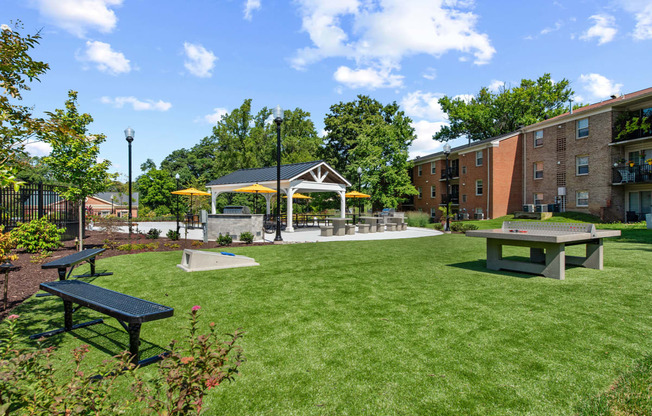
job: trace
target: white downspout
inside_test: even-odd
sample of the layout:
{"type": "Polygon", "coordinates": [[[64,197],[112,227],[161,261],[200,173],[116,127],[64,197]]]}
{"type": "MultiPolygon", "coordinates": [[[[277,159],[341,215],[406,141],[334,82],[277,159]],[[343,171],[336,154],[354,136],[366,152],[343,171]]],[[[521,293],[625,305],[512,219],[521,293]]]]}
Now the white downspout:
{"type": "Polygon", "coordinates": [[[343,191],[339,191],[340,197],[341,199],[340,218],[345,218],[346,203],[346,199],[345,195],[346,191],[344,189],[343,191]]]}
{"type": "Polygon", "coordinates": [[[294,232],[293,225],[293,196],[296,190],[290,187],[286,189],[286,195],[287,197],[286,202],[287,224],[285,232],[294,232]]]}

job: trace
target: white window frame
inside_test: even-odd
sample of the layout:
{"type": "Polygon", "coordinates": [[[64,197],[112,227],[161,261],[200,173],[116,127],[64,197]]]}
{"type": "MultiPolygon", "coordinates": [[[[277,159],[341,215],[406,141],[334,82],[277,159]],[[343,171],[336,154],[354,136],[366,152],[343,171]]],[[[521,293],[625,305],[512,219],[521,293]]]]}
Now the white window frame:
{"type": "Polygon", "coordinates": [[[534,180],[538,180],[543,179],[543,162],[541,161],[537,162],[534,162],[533,165],[533,176],[534,180]],[[541,170],[537,170],[537,164],[541,163],[541,170]],[[541,172],[541,176],[539,177],[537,177],[537,172],[541,172]]]}
{"type": "Polygon", "coordinates": [[[585,190],[581,191],[577,191],[576,194],[576,207],[588,207],[589,205],[589,192],[588,190],[585,190]],[[586,194],[586,198],[580,198],[581,194],[582,194],[584,193],[586,194]],[[580,204],[580,200],[586,200],[586,204],[580,204]]]}
{"type": "Polygon", "coordinates": [[[437,207],[431,207],[430,212],[430,214],[431,218],[435,218],[437,213],[438,209],[437,207]]]}
{"type": "Polygon", "coordinates": [[[481,150],[477,151],[476,152],[476,166],[483,166],[483,151],[481,150]]]}
{"type": "Polygon", "coordinates": [[[419,200],[422,199],[422,187],[418,187],[418,198],[419,200]]]}
{"type": "Polygon", "coordinates": [[[433,185],[429,188],[431,188],[431,198],[436,198],[436,186],[433,185]]]}
{"type": "Polygon", "coordinates": [[[579,155],[581,156],[576,156],[576,176],[585,176],[589,174],[589,155],[579,155]],[[584,158],[586,158],[586,163],[584,164],[580,164],[580,160],[584,158]],[[580,172],[580,167],[584,167],[586,168],[586,172],[580,172]]]}
{"type": "Polygon", "coordinates": [[[580,139],[588,137],[589,135],[590,130],[589,125],[589,117],[582,119],[576,121],[576,139],[580,139]],[[586,126],[584,127],[580,127],[580,123],[585,121],[586,122],[586,126]]]}
{"type": "Polygon", "coordinates": [[[467,173],[467,168],[466,166],[462,166],[462,174],[466,175],[467,173]]]}
{"type": "Polygon", "coordinates": [[[537,130],[539,131],[535,131],[533,137],[534,138],[533,143],[535,148],[544,146],[543,145],[543,130],[537,130]],[[537,144],[537,141],[540,141],[540,144],[537,144]]]}
{"type": "Polygon", "coordinates": [[[482,196],[483,194],[484,189],[483,186],[483,180],[481,179],[479,179],[475,181],[475,195],[478,196],[482,196]]]}
{"type": "Polygon", "coordinates": [[[533,202],[535,205],[539,204],[543,204],[543,193],[539,192],[537,192],[533,194],[533,202]],[[541,197],[539,200],[537,197],[537,195],[540,195],[541,197]]]}
{"type": "Polygon", "coordinates": [[[436,174],[436,162],[432,161],[434,162],[431,162],[431,173],[432,175],[436,174]]]}
{"type": "Polygon", "coordinates": [[[417,172],[419,177],[423,176],[422,175],[422,165],[418,165],[417,168],[417,172]]]}

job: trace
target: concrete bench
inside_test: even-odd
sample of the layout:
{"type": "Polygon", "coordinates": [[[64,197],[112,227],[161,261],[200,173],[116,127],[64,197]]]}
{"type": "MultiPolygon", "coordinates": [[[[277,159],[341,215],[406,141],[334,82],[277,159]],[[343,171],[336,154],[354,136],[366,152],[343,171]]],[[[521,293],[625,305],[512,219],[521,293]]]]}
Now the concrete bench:
{"type": "Polygon", "coordinates": [[[319,235],[324,236],[333,236],[333,231],[334,227],[332,226],[320,226],[321,234],[319,235]]]}
{"type": "Polygon", "coordinates": [[[358,224],[358,233],[362,234],[366,234],[370,232],[370,224],[358,224]]]}
{"type": "Polygon", "coordinates": [[[380,233],[385,231],[385,224],[379,221],[376,225],[376,230],[379,234],[380,233]]]}
{"type": "Polygon", "coordinates": [[[355,235],[355,232],[356,226],[352,224],[346,224],[346,229],[345,231],[346,235],[355,235]]]}
{"type": "Polygon", "coordinates": [[[388,223],[386,224],[387,230],[388,232],[392,232],[397,231],[397,224],[393,223],[388,223]]]}

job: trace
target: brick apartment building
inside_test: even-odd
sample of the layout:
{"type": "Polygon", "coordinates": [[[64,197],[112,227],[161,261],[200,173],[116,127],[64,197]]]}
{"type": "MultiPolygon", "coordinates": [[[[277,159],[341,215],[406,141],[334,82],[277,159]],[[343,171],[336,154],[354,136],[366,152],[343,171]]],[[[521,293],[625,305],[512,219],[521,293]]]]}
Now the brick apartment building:
{"type": "MultiPolygon", "coordinates": [[[[490,218],[502,216],[521,208],[522,202],[521,188],[523,179],[521,151],[522,147],[522,134],[516,132],[472,143],[451,149],[449,157],[452,212],[459,213],[461,218],[490,218]]],[[[414,185],[420,193],[408,202],[403,204],[402,208],[428,212],[432,218],[439,218],[441,214],[439,207],[445,205],[447,200],[445,175],[446,157],[442,151],[413,160],[414,166],[411,173],[414,185]]]]}
{"type": "MultiPolygon", "coordinates": [[[[452,176],[451,184],[452,210],[464,218],[493,218],[522,210],[524,205],[532,205],[533,210],[547,210],[550,204],[558,204],[560,210],[590,213],[606,220],[641,220],[652,211],[652,129],[640,129],[627,134],[622,133],[625,121],[645,117],[652,121],[652,87],[584,107],[548,120],[528,126],[516,132],[454,148],[449,156],[452,176]]],[[[447,202],[444,171],[445,155],[441,152],[415,159],[411,175],[420,194],[404,205],[404,209],[412,209],[430,213],[432,217],[440,218],[439,207],[447,202]]]]}

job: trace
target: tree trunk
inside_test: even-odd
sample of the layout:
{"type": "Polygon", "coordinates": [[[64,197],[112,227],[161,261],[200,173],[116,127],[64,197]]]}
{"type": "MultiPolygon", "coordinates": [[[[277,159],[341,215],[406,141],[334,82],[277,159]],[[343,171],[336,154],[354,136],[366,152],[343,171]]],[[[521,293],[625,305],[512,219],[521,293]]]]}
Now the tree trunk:
{"type": "Polygon", "coordinates": [[[83,213],[83,206],[84,204],[80,202],[79,207],[79,251],[83,251],[83,237],[84,231],[83,226],[84,228],[83,213]]]}

